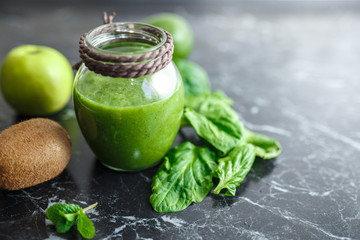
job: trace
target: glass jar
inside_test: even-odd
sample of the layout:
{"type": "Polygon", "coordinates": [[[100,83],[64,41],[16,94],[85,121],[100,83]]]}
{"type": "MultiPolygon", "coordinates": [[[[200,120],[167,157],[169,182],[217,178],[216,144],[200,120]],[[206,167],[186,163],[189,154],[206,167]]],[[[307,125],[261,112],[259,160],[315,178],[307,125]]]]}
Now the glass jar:
{"type": "Polygon", "coordinates": [[[100,61],[88,56],[88,62],[84,60],[76,75],[73,90],[73,101],[78,123],[87,142],[102,164],[111,169],[121,171],[138,171],[157,164],[169,150],[178,132],[182,115],[184,98],[182,81],[179,72],[171,60],[171,55],[168,63],[160,70],[141,76],[130,77],[126,74],[122,77],[118,77],[116,71],[108,71],[100,74],[94,65],[98,68],[120,66],[134,69],[138,67],[138,72],[142,71],[141,66],[155,64],[163,57],[160,50],[164,47],[169,37],[163,30],[150,25],[138,23],[112,23],[101,26],[90,31],[83,40],[86,47],[92,51],[93,55],[100,54],[110,59],[104,58],[100,61]],[[156,52],[161,54],[151,60],[145,57],[156,52]],[[127,57],[141,59],[137,61],[126,61],[127,57]],[[119,58],[114,60],[114,56],[119,58]]]}

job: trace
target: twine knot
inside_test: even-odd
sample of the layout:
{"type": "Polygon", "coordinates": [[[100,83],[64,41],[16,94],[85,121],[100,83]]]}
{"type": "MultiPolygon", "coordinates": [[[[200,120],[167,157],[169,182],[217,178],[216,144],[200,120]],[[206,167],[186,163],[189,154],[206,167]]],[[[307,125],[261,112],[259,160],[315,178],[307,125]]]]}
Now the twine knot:
{"type": "Polygon", "coordinates": [[[116,15],[116,14],[117,13],[113,12],[108,16],[107,12],[105,10],[103,13],[103,22],[104,24],[108,24],[112,23],[114,18],[116,15]]]}

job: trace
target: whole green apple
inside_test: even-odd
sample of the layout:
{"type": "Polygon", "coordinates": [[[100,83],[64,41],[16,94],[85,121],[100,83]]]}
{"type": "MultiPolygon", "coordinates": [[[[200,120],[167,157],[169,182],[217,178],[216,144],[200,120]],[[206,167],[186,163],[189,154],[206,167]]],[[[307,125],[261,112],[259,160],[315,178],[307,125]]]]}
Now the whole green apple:
{"type": "Polygon", "coordinates": [[[161,14],[156,14],[149,17],[143,20],[143,22],[162,28],[167,31],[171,34],[173,38],[174,48],[173,59],[183,59],[188,57],[192,51],[194,43],[194,37],[192,29],[190,25],[186,19],[179,15],[172,13],[159,13],[161,14]]]}
{"type": "Polygon", "coordinates": [[[50,47],[33,45],[21,45],[11,50],[6,56],[2,63],[0,75],[0,84],[3,96],[10,106],[14,108],[19,114],[34,116],[48,115],[56,112],[62,109],[67,103],[71,95],[73,76],[73,71],[71,66],[67,59],[58,51],[50,47]]]}

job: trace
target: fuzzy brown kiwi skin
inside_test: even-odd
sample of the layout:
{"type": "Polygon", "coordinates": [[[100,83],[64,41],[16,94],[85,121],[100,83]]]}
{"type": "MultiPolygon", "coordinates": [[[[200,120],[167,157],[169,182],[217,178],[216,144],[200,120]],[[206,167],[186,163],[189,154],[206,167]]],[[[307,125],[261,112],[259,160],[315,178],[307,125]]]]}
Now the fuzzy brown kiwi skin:
{"type": "Polygon", "coordinates": [[[70,137],[64,128],[56,122],[52,120],[44,118],[34,118],[9,127],[0,133],[0,188],[8,190],[17,190],[33,186],[49,180],[59,175],[64,169],[70,160],[72,147],[70,137]]]}

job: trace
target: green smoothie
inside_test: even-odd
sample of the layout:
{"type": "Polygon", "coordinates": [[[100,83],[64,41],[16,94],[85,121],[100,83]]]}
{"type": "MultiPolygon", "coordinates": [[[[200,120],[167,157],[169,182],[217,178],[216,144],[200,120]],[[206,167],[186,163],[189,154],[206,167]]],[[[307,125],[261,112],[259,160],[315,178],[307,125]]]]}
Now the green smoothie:
{"type": "Polygon", "coordinates": [[[104,165],[115,170],[134,171],[149,167],[158,163],[169,150],[178,132],[183,109],[183,87],[181,82],[166,87],[166,79],[150,75],[133,79],[107,77],[88,71],[76,79],[73,92],[74,105],[79,124],[83,134],[92,150],[104,165]]]}

